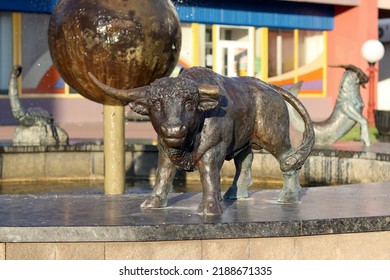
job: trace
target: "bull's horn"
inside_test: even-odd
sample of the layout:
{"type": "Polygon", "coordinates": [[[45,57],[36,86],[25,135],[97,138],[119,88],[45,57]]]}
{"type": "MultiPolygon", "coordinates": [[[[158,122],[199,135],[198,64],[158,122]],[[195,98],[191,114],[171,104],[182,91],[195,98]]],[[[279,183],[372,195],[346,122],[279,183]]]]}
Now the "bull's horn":
{"type": "Polygon", "coordinates": [[[101,90],[108,95],[127,104],[145,96],[145,93],[148,87],[148,86],[141,87],[127,90],[114,88],[107,85],[98,80],[92,73],[88,72],[88,74],[91,79],[96,85],[101,90]]]}
{"type": "Polygon", "coordinates": [[[216,99],[219,98],[219,86],[201,85],[198,86],[199,93],[203,94],[202,95],[212,99],[216,99]]]}
{"type": "Polygon", "coordinates": [[[329,65],[329,67],[336,68],[344,68],[346,70],[350,70],[355,72],[359,72],[362,70],[354,65],[350,64],[340,64],[338,65],[329,65]]]}

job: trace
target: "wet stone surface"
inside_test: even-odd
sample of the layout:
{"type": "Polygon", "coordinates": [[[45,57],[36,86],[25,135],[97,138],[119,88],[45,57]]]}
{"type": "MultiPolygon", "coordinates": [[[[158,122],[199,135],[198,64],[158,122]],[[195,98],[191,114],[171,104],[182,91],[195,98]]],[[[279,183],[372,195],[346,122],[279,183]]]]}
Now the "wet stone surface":
{"type": "Polygon", "coordinates": [[[299,204],[287,205],[275,203],[280,190],[264,190],[252,191],[248,199],[233,201],[226,200],[222,202],[224,211],[222,216],[201,216],[196,213],[197,207],[201,199],[201,192],[177,193],[171,194],[166,208],[143,211],[138,207],[145,199],[147,194],[131,194],[107,196],[97,194],[85,195],[0,195],[0,242],[44,242],[143,241],[182,240],[233,238],[270,237],[317,235],[341,233],[350,233],[384,231],[390,231],[390,182],[384,182],[330,187],[303,188],[299,204]]]}

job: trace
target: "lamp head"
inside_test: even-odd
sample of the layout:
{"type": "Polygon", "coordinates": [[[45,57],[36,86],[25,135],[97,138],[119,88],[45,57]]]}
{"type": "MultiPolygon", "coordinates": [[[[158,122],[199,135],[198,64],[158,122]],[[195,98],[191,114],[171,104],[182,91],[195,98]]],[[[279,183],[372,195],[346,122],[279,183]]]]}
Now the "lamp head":
{"type": "Polygon", "coordinates": [[[367,40],[363,45],[361,50],[363,58],[371,65],[373,65],[377,62],[383,58],[385,51],[383,44],[380,41],[376,40],[367,40]]]}

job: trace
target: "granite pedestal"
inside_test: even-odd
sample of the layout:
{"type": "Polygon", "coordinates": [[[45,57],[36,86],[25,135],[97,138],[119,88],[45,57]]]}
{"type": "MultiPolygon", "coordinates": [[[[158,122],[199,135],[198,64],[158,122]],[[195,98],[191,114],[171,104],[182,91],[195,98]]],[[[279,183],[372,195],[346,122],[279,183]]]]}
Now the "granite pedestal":
{"type": "Polygon", "coordinates": [[[264,190],[252,192],[249,198],[235,201],[224,200],[223,204],[224,212],[222,216],[201,216],[196,213],[197,207],[201,199],[201,193],[171,194],[167,208],[142,211],[139,206],[145,198],[145,195],[116,195],[112,196],[96,195],[34,195],[20,196],[4,195],[0,197],[0,242],[92,242],[143,241],[167,241],[272,237],[307,236],[330,234],[390,231],[390,182],[350,185],[332,187],[314,187],[302,189],[300,203],[295,205],[282,204],[276,203],[279,190],[264,190]]]}
{"type": "MultiPolygon", "coordinates": [[[[100,194],[84,194],[0,195],[0,259],[390,259],[390,148],[384,143],[377,143],[368,149],[359,143],[343,143],[330,147],[314,150],[302,170],[303,181],[317,180],[321,186],[302,188],[300,204],[292,205],[277,204],[276,200],[280,190],[251,190],[249,198],[235,201],[223,201],[223,216],[200,217],[196,212],[201,196],[201,192],[171,193],[167,208],[143,211],[138,207],[146,197],[146,193],[128,193],[123,195],[107,196],[100,194]],[[321,185],[322,180],[332,183],[321,185]]],[[[71,147],[59,151],[43,150],[41,155],[29,150],[18,151],[11,148],[1,150],[3,180],[14,180],[13,174],[38,174],[33,169],[28,170],[28,166],[37,168],[37,160],[48,163],[40,178],[48,178],[52,171],[53,175],[71,174],[71,162],[58,166],[56,173],[50,169],[63,156],[75,159],[72,153],[87,153],[85,162],[90,163],[89,170],[96,172],[100,157],[100,147],[93,146],[91,151],[79,151],[71,147]],[[16,162],[18,153],[27,160],[31,157],[31,164],[24,165],[24,169],[15,170],[12,164],[16,162]]],[[[131,174],[140,174],[144,167],[142,159],[151,162],[156,155],[156,148],[150,147],[145,150],[140,148],[130,151],[129,163],[131,174]]],[[[255,154],[254,175],[279,176],[272,168],[274,164],[266,153],[255,154]],[[267,170],[271,173],[262,174],[267,170]]],[[[227,177],[232,171],[228,168],[224,171],[227,177]]]]}

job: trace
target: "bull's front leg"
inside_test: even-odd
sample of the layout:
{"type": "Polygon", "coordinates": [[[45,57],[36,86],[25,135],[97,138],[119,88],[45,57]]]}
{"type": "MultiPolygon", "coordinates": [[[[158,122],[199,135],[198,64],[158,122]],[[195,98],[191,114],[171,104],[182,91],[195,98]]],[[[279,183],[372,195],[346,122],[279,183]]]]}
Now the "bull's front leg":
{"type": "Polygon", "coordinates": [[[177,170],[174,164],[170,160],[163,150],[160,148],[158,158],[158,166],[156,174],[155,185],[152,194],[141,204],[141,208],[162,208],[167,206],[168,195],[172,188],[172,184],[177,170]]]}
{"type": "Polygon", "coordinates": [[[203,197],[201,202],[198,208],[198,213],[205,215],[221,215],[223,211],[220,203],[222,200],[221,194],[220,177],[220,173],[225,157],[223,153],[226,150],[221,147],[215,147],[207,152],[198,163],[198,167],[203,190],[203,197]]]}

